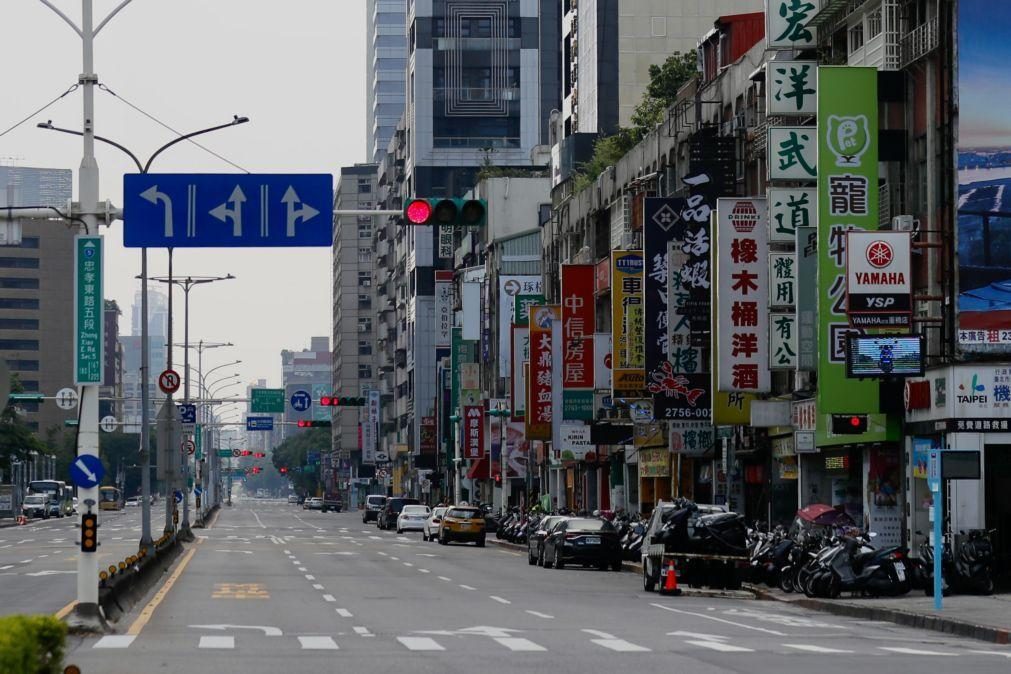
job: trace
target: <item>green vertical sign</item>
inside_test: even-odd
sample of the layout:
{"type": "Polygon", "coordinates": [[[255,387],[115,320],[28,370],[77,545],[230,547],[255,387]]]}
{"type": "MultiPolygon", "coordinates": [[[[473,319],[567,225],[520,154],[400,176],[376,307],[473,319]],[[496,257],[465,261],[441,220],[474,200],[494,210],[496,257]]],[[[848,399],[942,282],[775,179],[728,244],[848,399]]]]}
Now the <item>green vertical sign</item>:
{"type": "Polygon", "coordinates": [[[531,306],[542,305],[546,302],[544,294],[520,294],[515,297],[514,302],[514,316],[513,323],[520,327],[527,327],[529,324],[529,311],[531,306]]]}
{"type": "Polygon", "coordinates": [[[74,379],[76,385],[101,385],[103,380],[104,342],[103,299],[103,242],[101,236],[77,235],[74,244],[74,258],[75,264],[74,287],[75,304],[74,315],[74,379]]]}
{"type": "Polygon", "coordinates": [[[199,461],[203,458],[202,437],[202,427],[200,424],[196,424],[194,430],[195,455],[195,459],[199,461]]]}
{"type": "Polygon", "coordinates": [[[845,372],[845,337],[852,332],[846,313],[846,232],[851,229],[874,230],[879,229],[878,196],[878,126],[877,69],[865,67],[819,67],[817,132],[818,136],[818,337],[817,446],[887,440],[886,416],[879,414],[878,381],[847,379],[845,372]],[[868,414],[868,433],[861,435],[832,436],[830,432],[832,414],[868,414]]]}

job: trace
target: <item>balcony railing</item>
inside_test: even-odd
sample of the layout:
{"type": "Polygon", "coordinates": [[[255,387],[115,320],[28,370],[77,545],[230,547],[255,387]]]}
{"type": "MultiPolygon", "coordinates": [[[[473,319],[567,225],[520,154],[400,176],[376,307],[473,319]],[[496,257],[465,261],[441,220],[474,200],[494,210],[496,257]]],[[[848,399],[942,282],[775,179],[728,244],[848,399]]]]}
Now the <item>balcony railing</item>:
{"type": "Polygon", "coordinates": [[[520,89],[516,87],[442,87],[432,89],[434,100],[440,101],[450,97],[459,102],[492,102],[500,100],[511,101],[518,101],[520,97],[520,89]]]}
{"type": "Polygon", "coordinates": [[[900,40],[901,63],[904,68],[935,50],[939,45],[938,19],[934,17],[915,28],[900,40]]]}

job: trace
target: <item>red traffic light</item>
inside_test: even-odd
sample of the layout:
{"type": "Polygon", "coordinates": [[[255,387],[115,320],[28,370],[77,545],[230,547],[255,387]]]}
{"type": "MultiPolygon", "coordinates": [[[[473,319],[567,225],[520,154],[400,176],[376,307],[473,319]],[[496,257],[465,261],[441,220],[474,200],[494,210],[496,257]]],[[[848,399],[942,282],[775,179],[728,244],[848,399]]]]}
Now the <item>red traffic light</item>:
{"type": "Polygon", "coordinates": [[[287,468],[285,467],[281,467],[278,471],[282,474],[286,474],[287,472],[287,468]]]}
{"type": "Polygon", "coordinates": [[[849,418],[849,423],[851,427],[859,427],[861,424],[861,420],[858,416],[853,416],[849,418]]]}
{"type": "Polygon", "coordinates": [[[329,396],[321,396],[320,401],[321,406],[331,406],[332,402],[332,398],[329,396]]]}
{"type": "Polygon", "coordinates": [[[310,422],[306,420],[298,420],[296,425],[300,428],[310,427],[310,422]]]}
{"type": "Polygon", "coordinates": [[[405,210],[405,214],[408,221],[412,224],[419,225],[426,224],[429,220],[432,214],[432,205],[425,199],[415,199],[408,204],[405,210]]]}

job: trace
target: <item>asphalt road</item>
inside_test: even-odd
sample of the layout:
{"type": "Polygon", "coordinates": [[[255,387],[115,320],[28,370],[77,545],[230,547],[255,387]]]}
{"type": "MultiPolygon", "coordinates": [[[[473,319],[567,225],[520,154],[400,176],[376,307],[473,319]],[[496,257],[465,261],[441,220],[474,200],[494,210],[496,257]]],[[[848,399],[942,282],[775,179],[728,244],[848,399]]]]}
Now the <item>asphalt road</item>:
{"type": "Polygon", "coordinates": [[[67,658],[86,673],[187,672],[295,673],[341,671],[368,674],[386,672],[490,673],[519,671],[672,673],[763,672],[831,673],[915,671],[919,674],[963,671],[1005,673],[1011,670],[1011,649],[888,624],[870,623],[755,601],[646,595],[636,575],[574,568],[547,570],[530,566],[522,555],[498,548],[424,543],[417,532],[400,536],[362,524],[360,513],[324,514],[277,502],[244,501],[224,510],[212,528],[202,532],[166,578],[168,589],[145,600],[118,624],[119,635],[71,638],[67,658]]]}
{"type": "MultiPolygon", "coordinates": [[[[26,525],[0,528],[0,614],[56,612],[76,598],[76,567],[79,548],[79,516],[32,520],[26,525]]],[[[99,568],[105,568],[137,552],[141,533],[141,507],[133,507],[118,511],[102,511],[99,520],[99,568]]],[[[154,537],[160,536],[164,522],[164,505],[160,501],[152,510],[154,537]]]]}

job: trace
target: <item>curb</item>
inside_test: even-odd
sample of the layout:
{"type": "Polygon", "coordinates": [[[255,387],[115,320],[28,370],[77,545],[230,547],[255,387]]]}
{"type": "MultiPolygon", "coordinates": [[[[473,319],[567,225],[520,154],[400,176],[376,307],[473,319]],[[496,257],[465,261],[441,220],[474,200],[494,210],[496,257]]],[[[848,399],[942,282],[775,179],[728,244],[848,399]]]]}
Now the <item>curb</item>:
{"type": "MultiPolygon", "coordinates": [[[[760,599],[759,594],[753,589],[746,586],[741,590],[720,590],[683,587],[681,596],[689,597],[720,598],[747,600],[760,599]]],[[[485,539],[490,543],[503,548],[519,551],[526,552],[527,546],[489,537],[485,539]]],[[[622,561],[622,572],[642,575],[642,564],[637,562],[622,561]]]]}
{"type": "Polygon", "coordinates": [[[785,599],[760,588],[747,586],[759,599],[800,606],[812,610],[862,619],[891,622],[898,625],[945,633],[1003,645],[1011,644],[1011,630],[972,623],[967,621],[943,617],[938,615],[915,613],[898,609],[854,605],[807,598],[799,599],[785,599]]]}

